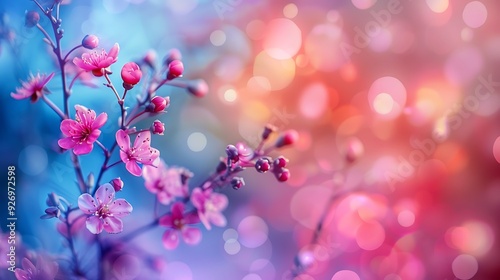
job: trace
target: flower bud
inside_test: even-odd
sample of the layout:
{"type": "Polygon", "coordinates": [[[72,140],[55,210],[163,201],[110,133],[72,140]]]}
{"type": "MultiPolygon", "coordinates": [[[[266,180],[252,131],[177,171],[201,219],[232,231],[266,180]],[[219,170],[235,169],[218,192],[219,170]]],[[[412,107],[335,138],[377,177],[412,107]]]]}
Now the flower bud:
{"type": "Polygon", "coordinates": [[[40,217],[42,219],[59,218],[61,213],[60,209],[57,207],[50,207],[44,210],[46,214],[45,214],[40,217]]]}
{"type": "Polygon", "coordinates": [[[239,160],[239,156],[238,149],[233,145],[228,145],[226,148],[226,152],[227,156],[233,163],[238,161],[239,160]]]}
{"type": "Polygon", "coordinates": [[[109,182],[113,187],[116,192],[120,191],[122,190],[124,186],[124,182],[122,181],[120,177],[113,179],[109,182]]]}
{"type": "Polygon", "coordinates": [[[277,148],[280,148],[286,146],[291,145],[297,142],[299,135],[297,131],[295,130],[287,130],[280,135],[275,144],[276,149],[277,148]]]}
{"type": "Polygon", "coordinates": [[[193,95],[200,98],[205,96],[208,92],[208,87],[207,83],[203,80],[201,79],[197,79],[199,80],[194,80],[189,82],[187,88],[188,91],[193,95]]]}
{"type": "Polygon", "coordinates": [[[230,183],[233,189],[237,190],[241,188],[241,187],[245,185],[244,179],[240,177],[233,177],[230,183]]]}
{"type": "Polygon", "coordinates": [[[288,169],[284,168],[282,168],[274,173],[277,180],[281,182],[283,182],[287,181],[290,177],[290,171],[288,169]]]}
{"type": "Polygon", "coordinates": [[[182,62],[179,60],[173,60],[170,64],[169,62],[168,69],[167,80],[172,80],[178,77],[181,77],[184,71],[184,67],[182,62]]]}
{"type": "Polygon", "coordinates": [[[151,104],[152,106],[151,111],[156,113],[164,111],[168,106],[170,101],[170,98],[168,97],[164,98],[159,96],[156,96],[151,99],[151,104]]]}
{"type": "Polygon", "coordinates": [[[262,138],[263,140],[267,140],[272,132],[276,131],[276,127],[275,126],[271,124],[267,124],[264,129],[263,133],[262,134],[262,138]]]}
{"type": "Polygon", "coordinates": [[[58,207],[60,203],[60,200],[58,195],[53,192],[49,194],[46,200],[46,205],[50,207],[58,207]]]}
{"type": "Polygon", "coordinates": [[[136,85],[140,81],[142,76],[142,72],[139,66],[134,62],[128,62],[122,67],[121,72],[121,76],[124,83],[124,84],[133,85],[131,86],[136,85]]]}
{"type": "Polygon", "coordinates": [[[83,47],[91,50],[97,48],[99,43],[99,40],[97,36],[93,35],[86,35],[82,40],[82,45],[83,47]]]}
{"type": "Polygon", "coordinates": [[[284,158],[286,157],[280,156],[279,157],[275,159],[273,165],[274,163],[275,168],[282,168],[286,167],[287,163],[288,163],[288,159],[284,158]]]}
{"type": "Polygon", "coordinates": [[[157,57],[157,53],[153,50],[148,50],[144,56],[142,60],[146,64],[151,68],[155,68],[155,64],[157,57]]]}
{"type": "Polygon", "coordinates": [[[255,166],[256,170],[260,173],[264,173],[271,169],[271,159],[267,157],[263,157],[261,158],[260,158],[256,161],[255,166]]]}
{"type": "Polygon", "coordinates": [[[167,54],[165,58],[165,65],[169,65],[172,61],[177,60],[181,60],[182,58],[181,52],[177,49],[173,48],[175,49],[171,49],[167,54]]]}
{"type": "Polygon", "coordinates": [[[152,125],[151,124],[150,130],[153,134],[162,135],[164,134],[165,128],[164,123],[158,120],[155,120],[152,125]]]}
{"type": "Polygon", "coordinates": [[[29,28],[33,27],[37,25],[40,19],[40,16],[38,12],[34,11],[27,11],[25,15],[25,26],[29,28]]]}

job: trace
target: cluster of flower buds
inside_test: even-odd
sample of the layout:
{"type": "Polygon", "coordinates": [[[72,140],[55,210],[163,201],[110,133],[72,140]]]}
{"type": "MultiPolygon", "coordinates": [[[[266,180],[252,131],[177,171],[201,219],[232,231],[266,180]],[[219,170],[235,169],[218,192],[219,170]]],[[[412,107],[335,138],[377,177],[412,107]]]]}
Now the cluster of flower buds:
{"type": "MultiPolygon", "coordinates": [[[[247,167],[254,167],[257,172],[264,173],[271,171],[279,182],[286,182],[290,177],[290,172],[286,167],[289,160],[283,156],[279,156],[273,160],[273,158],[267,155],[271,151],[278,148],[282,148],[294,144],[298,139],[298,133],[294,130],[289,130],[282,133],[278,136],[276,142],[270,147],[264,150],[264,145],[269,139],[272,133],[276,131],[275,127],[271,125],[267,125],[264,130],[261,137],[261,142],[255,150],[242,143],[238,143],[235,145],[228,145],[225,150],[227,156],[221,159],[216,169],[216,173],[220,175],[223,182],[232,175],[243,170],[247,167]]],[[[243,178],[237,177],[231,178],[230,185],[235,189],[240,189],[244,184],[243,178]]]]}

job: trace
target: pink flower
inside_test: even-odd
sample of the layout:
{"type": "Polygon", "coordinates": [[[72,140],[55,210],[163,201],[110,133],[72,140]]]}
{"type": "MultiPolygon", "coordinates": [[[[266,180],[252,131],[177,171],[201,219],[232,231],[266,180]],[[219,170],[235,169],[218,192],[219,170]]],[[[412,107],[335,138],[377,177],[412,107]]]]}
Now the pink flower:
{"type": "Polygon", "coordinates": [[[228,200],[226,196],[222,194],[212,192],[212,189],[203,190],[200,188],[195,188],[192,192],[191,197],[191,201],[193,205],[198,211],[198,215],[200,220],[205,226],[209,231],[211,228],[210,222],[211,223],[217,226],[221,227],[225,226],[227,222],[225,217],[220,213],[228,206],[228,200]]]}
{"type": "Polygon", "coordinates": [[[16,279],[21,280],[28,280],[32,279],[43,280],[50,280],[54,279],[59,269],[58,264],[44,256],[39,255],[37,258],[36,267],[31,261],[26,258],[23,258],[22,263],[22,268],[16,268],[14,272],[16,279]]]}
{"type": "Polygon", "coordinates": [[[61,217],[60,218],[61,222],[56,223],[56,228],[59,233],[63,236],[67,238],[71,236],[75,236],[81,231],[85,224],[85,215],[79,210],[75,210],[70,212],[68,217],[67,220],[65,218],[61,217]],[[66,221],[68,222],[70,226],[68,227],[66,223],[66,221]]]}
{"type": "Polygon", "coordinates": [[[119,52],[119,46],[117,42],[108,53],[103,50],[99,53],[96,50],[90,53],[86,53],[82,54],[82,58],[76,57],[73,59],[73,63],[79,67],[83,70],[88,71],[92,71],[93,74],[98,77],[103,75],[106,68],[110,67],[114,63],[117,61],[117,57],[119,52]]]}
{"type": "Polygon", "coordinates": [[[174,249],[178,246],[179,242],[179,234],[180,234],[185,243],[191,245],[195,245],[201,241],[201,232],[198,228],[187,227],[186,225],[190,224],[194,224],[199,222],[199,218],[197,214],[192,212],[190,213],[183,213],[185,205],[181,202],[177,202],[172,205],[170,215],[166,215],[160,218],[159,223],[161,225],[169,228],[164,234],[162,238],[163,244],[165,248],[170,250],[174,249]]]}
{"type": "Polygon", "coordinates": [[[61,122],[60,129],[66,138],[60,139],[58,142],[59,146],[64,149],[73,149],[74,154],[79,155],[90,153],[93,149],[93,144],[101,134],[100,128],[104,125],[107,120],[107,113],[101,113],[96,119],[96,112],[81,105],[75,105],[76,113],[75,120],[66,119],[61,122]]]}
{"type": "Polygon", "coordinates": [[[49,93],[49,90],[45,87],[48,82],[54,77],[54,73],[49,74],[51,75],[38,74],[34,77],[31,73],[28,82],[22,82],[22,88],[16,88],[16,93],[11,93],[11,96],[15,99],[19,100],[22,99],[30,98],[31,102],[36,102],[44,94],[49,93]]]}
{"type": "Polygon", "coordinates": [[[142,172],[141,168],[138,163],[146,165],[157,166],[159,158],[159,151],[156,149],[150,147],[151,137],[151,133],[147,131],[139,133],[135,139],[133,147],[130,147],[130,138],[128,134],[123,130],[118,130],[116,134],[116,140],[121,150],[120,155],[121,160],[126,164],[126,169],[132,174],[136,176],[141,176],[142,172]]]}
{"type": "Polygon", "coordinates": [[[82,194],[78,199],[78,206],[85,214],[89,215],[86,221],[86,226],[89,231],[94,234],[98,234],[102,232],[103,229],[109,233],[120,233],[123,229],[123,224],[120,218],[129,215],[133,209],[132,205],[124,199],[117,199],[113,201],[116,192],[111,184],[107,183],[97,189],[94,199],[90,194],[86,193],[82,194]]]}
{"type": "Polygon", "coordinates": [[[162,159],[157,168],[150,166],[143,166],[143,176],[145,180],[145,186],[151,193],[156,194],[159,202],[165,205],[170,204],[176,197],[186,197],[188,193],[188,187],[183,177],[186,172],[186,170],[182,168],[167,168],[167,166],[162,159]]]}
{"type": "Polygon", "coordinates": [[[128,62],[122,67],[121,72],[121,76],[124,83],[130,85],[136,85],[140,81],[142,76],[142,72],[139,66],[134,62],[128,62]]]}

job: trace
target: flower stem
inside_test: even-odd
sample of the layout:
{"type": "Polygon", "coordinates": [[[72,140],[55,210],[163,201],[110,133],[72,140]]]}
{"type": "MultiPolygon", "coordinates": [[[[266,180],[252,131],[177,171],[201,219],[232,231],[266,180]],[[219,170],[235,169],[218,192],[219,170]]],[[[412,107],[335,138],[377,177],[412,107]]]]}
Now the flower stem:
{"type": "Polygon", "coordinates": [[[67,53],[64,58],[64,61],[66,61],[68,57],[72,52],[81,47],[84,47],[81,45],[77,45],[79,46],[76,46],[67,53]]]}
{"type": "Polygon", "coordinates": [[[69,222],[69,215],[71,211],[68,209],[65,216],[65,222],[66,228],[68,233],[66,238],[68,242],[72,257],[72,259],[74,266],[74,273],[77,275],[81,276],[85,276],[80,267],[77,254],[75,248],[73,240],[71,233],[71,225],[69,222]]]}
{"type": "Polygon", "coordinates": [[[53,49],[55,49],[56,48],[54,43],[49,35],[41,25],[37,23],[37,25],[36,25],[38,29],[39,29],[50,44],[53,49]]]}
{"type": "Polygon", "coordinates": [[[62,111],[51,101],[44,95],[42,95],[42,98],[47,105],[62,119],[66,119],[66,117],[62,111]]]}
{"type": "Polygon", "coordinates": [[[86,71],[81,70],[83,71],[80,71],[75,75],[71,81],[68,89],[71,91],[72,88],[78,77],[86,71]]]}
{"type": "Polygon", "coordinates": [[[110,88],[111,88],[117,99],[119,101],[121,100],[119,95],[116,89],[110,79],[108,75],[109,74],[105,72],[104,75],[105,79],[107,80],[107,84],[104,85],[110,88]]]}

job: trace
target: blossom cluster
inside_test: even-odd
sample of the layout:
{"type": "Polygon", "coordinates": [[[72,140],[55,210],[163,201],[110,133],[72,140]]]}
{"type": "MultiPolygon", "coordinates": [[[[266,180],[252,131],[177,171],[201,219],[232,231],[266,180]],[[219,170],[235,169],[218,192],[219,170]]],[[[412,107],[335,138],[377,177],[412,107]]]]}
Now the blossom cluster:
{"type": "MultiPolygon", "coordinates": [[[[234,176],[248,168],[253,168],[259,173],[272,172],[278,181],[283,182],[288,180],[290,173],[286,166],[289,160],[282,156],[273,159],[268,155],[274,150],[294,144],[299,136],[295,130],[282,132],[274,143],[265,147],[275,129],[272,125],[265,126],[259,146],[252,148],[241,142],[227,146],[225,154],[217,165],[212,175],[199,186],[190,187],[189,182],[193,175],[187,168],[167,165],[160,155],[160,150],[153,147],[153,138],[164,134],[165,124],[158,119],[170,105],[170,98],[161,94],[160,88],[167,85],[183,88],[195,97],[204,97],[208,91],[208,85],[202,80],[183,80],[184,68],[181,53],[175,49],[168,52],[158,68],[155,51],[148,51],[140,61],[125,63],[120,72],[123,91],[112,83],[113,68],[118,61],[120,47],[117,42],[107,51],[99,48],[99,37],[92,34],[84,36],[81,43],[63,55],[61,48],[62,31],[59,10],[62,1],[57,1],[47,8],[35,0],[43,15],[47,17],[54,31],[52,38],[40,23],[40,14],[35,11],[26,12],[26,27],[39,29],[44,36],[43,40],[53,49],[61,72],[63,108],[59,108],[48,96],[50,85],[56,73],[40,73],[30,76],[11,96],[16,100],[29,99],[33,104],[41,100],[59,116],[61,136],[57,143],[61,151],[69,153],[74,167],[80,194],[75,204],[55,192],[49,194],[46,203],[47,207],[42,219],[58,219],[57,230],[68,245],[72,260],[70,266],[60,265],[49,257],[23,258],[22,267],[15,270],[16,279],[53,279],[57,277],[91,277],[83,268],[81,253],[76,251],[75,241],[83,231],[93,235],[122,233],[127,225],[126,217],[132,214],[135,207],[120,195],[125,183],[120,177],[111,179],[108,183],[102,183],[105,174],[111,167],[123,165],[131,175],[143,178],[145,189],[155,196],[155,201],[168,211],[158,215],[156,204],[153,210],[154,216],[150,224],[115,239],[117,244],[135,237],[147,229],[158,226],[166,228],[161,241],[167,250],[175,249],[181,240],[190,245],[199,244],[203,232],[195,225],[202,224],[208,231],[214,226],[223,227],[228,223],[222,212],[228,207],[229,199],[221,191],[226,185],[239,190],[244,184],[243,178],[234,176]],[[101,80],[116,98],[116,106],[121,109],[111,146],[106,147],[102,138],[101,130],[113,116],[105,112],[99,112],[82,104],[74,104],[74,114],[71,113],[70,97],[78,93],[72,91],[75,84],[89,85],[94,80],[101,80]],[[99,149],[103,155],[103,161],[95,179],[92,172],[85,176],[80,165],[80,158],[99,149]],[[137,92],[142,81],[144,91],[137,93],[135,105],[129,108],[125,103],[129,92],[137,92]],[[85,49],[81,55],[74,55],[76,49],[85,49]],[[112,156],[120,156],[118,161],[110,163],[112,156]]],[[[87,242],[100,248],[97,262],[104,260],[115,248],[116,244],[104,244],[100,238],[88,238],[87,242]]],[[[99,277],[107,278],[100,264],[99,277]]]]}

